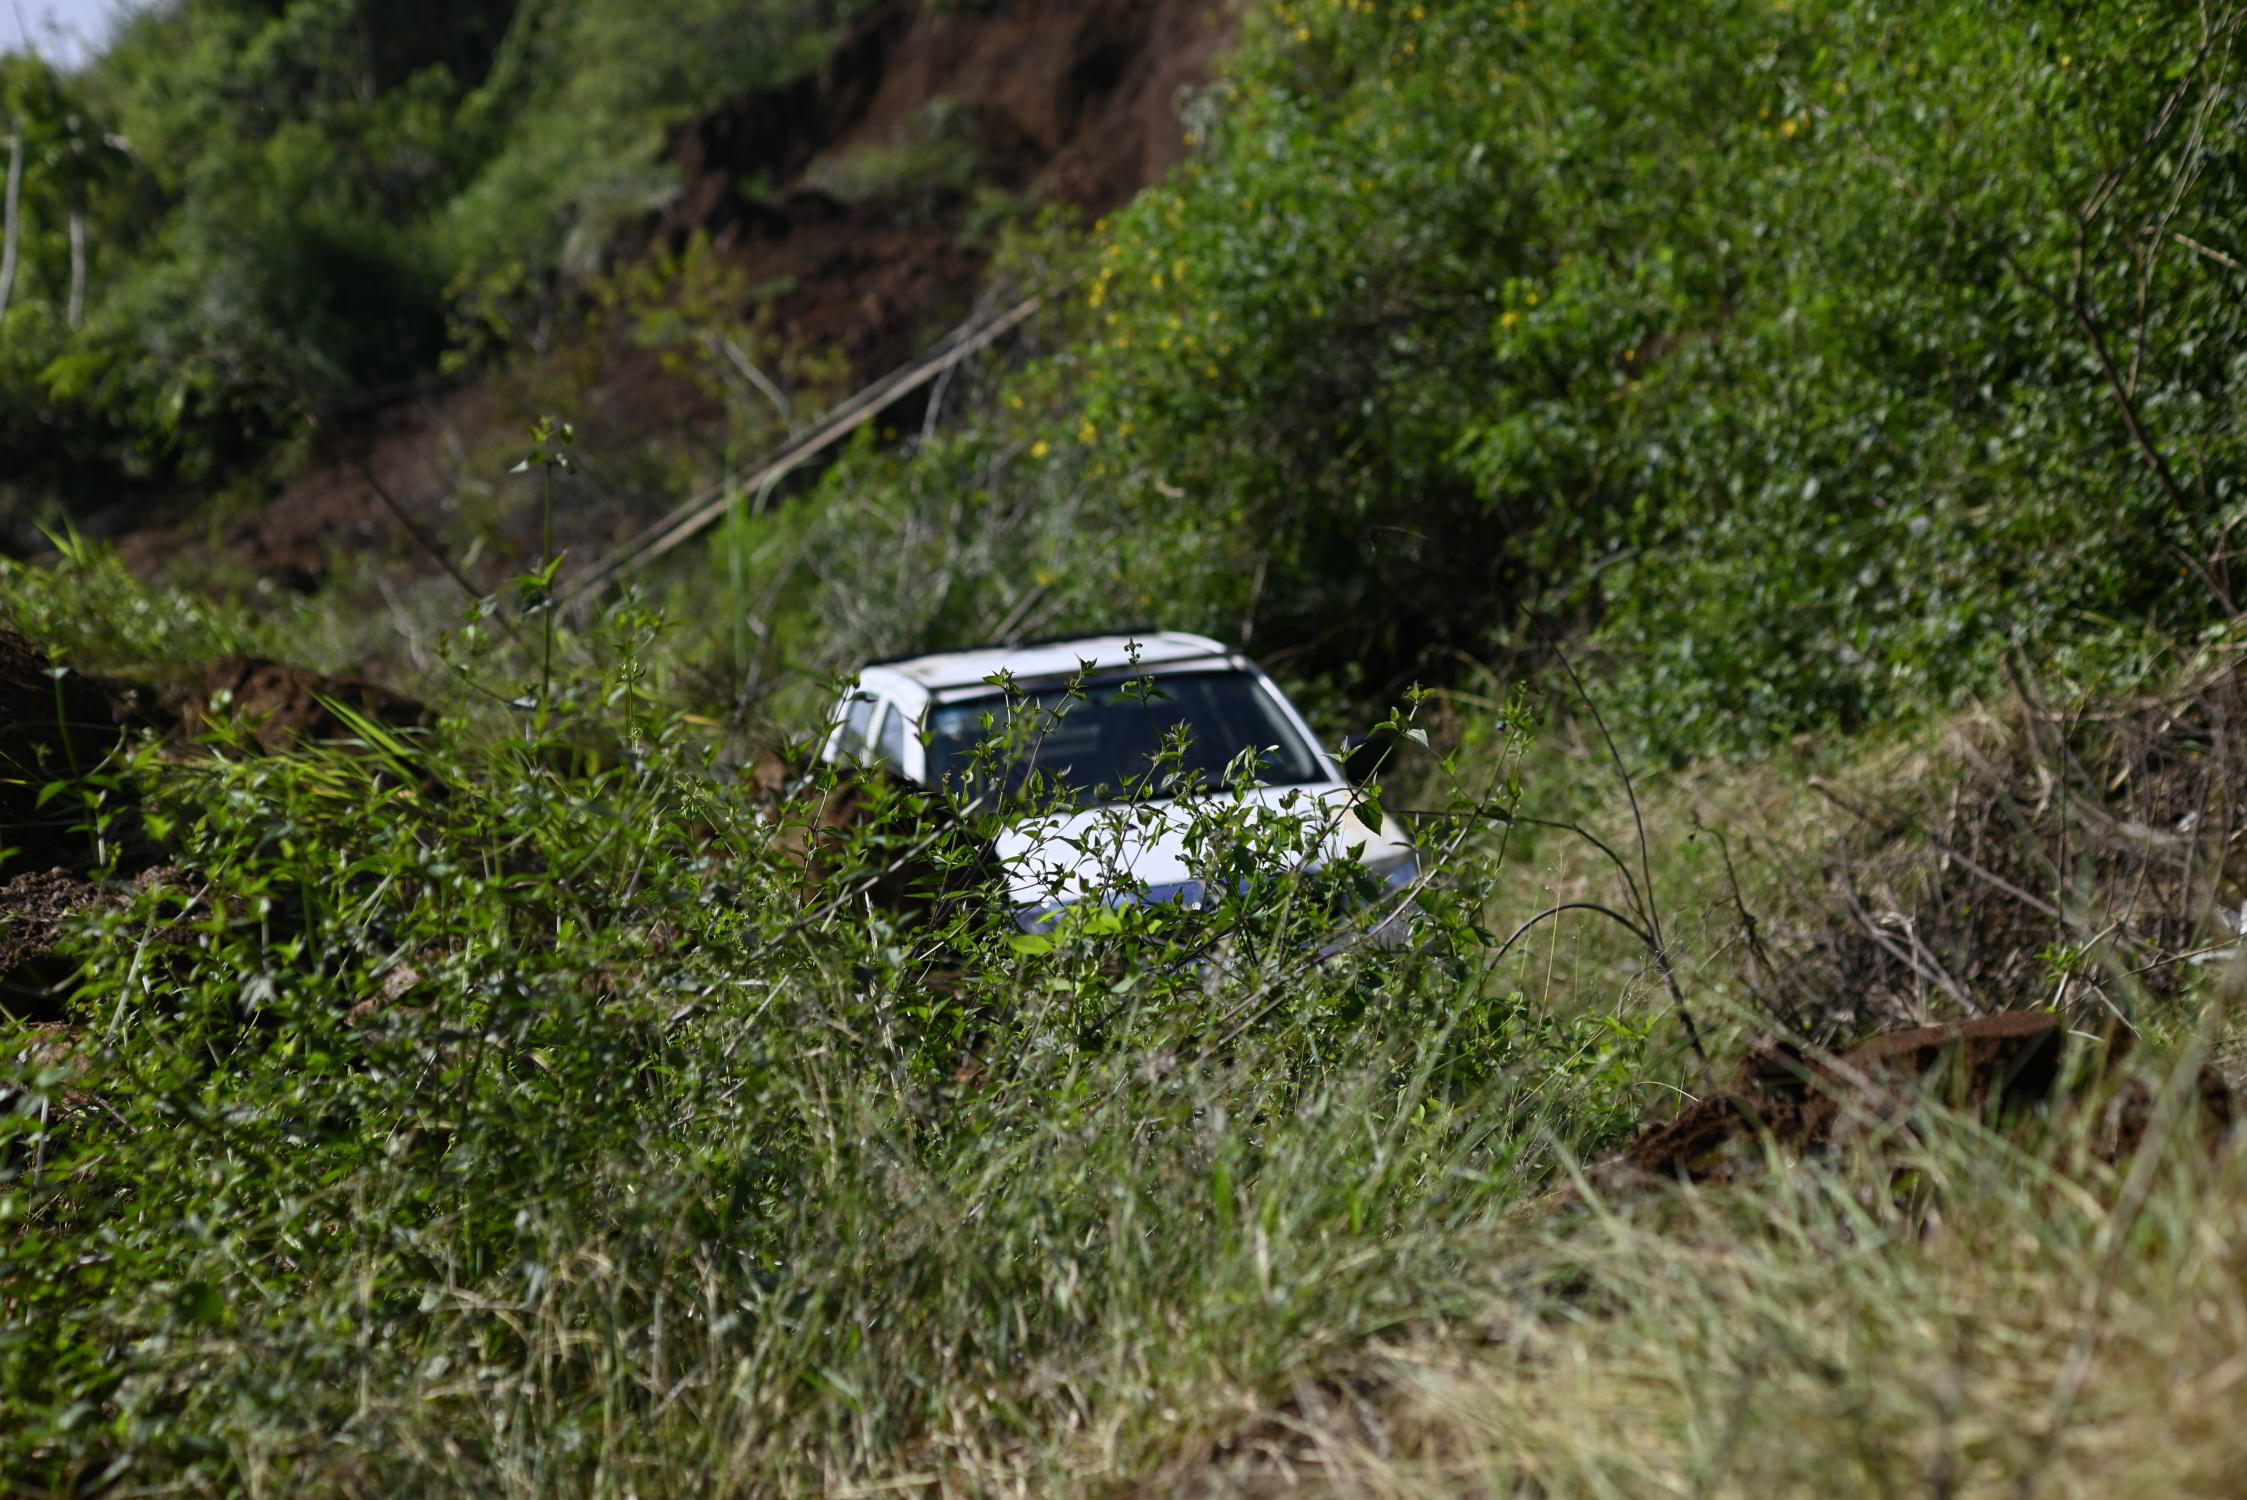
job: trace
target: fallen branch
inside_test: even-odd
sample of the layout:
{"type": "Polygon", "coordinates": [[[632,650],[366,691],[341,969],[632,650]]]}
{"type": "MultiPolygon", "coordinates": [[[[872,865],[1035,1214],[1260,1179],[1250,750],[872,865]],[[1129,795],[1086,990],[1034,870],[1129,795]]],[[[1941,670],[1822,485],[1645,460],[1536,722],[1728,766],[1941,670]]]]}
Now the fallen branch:
{"type": "Polygon", "coordinates": [[[726,483],[689,499],[594,566],[559,602],[566,606],[591,597],[626,574],[649,563],[703,531],[737,503],[743,492],[767,492],[777,481],[831,447],[896,402],[959,365],[1034,315],[1044,304],[1045,294],[1038,294],[982,325],[964,324],[921,361],[884,377],[834,408],[777,453],[759,470],[737,483],[726,483]]]}

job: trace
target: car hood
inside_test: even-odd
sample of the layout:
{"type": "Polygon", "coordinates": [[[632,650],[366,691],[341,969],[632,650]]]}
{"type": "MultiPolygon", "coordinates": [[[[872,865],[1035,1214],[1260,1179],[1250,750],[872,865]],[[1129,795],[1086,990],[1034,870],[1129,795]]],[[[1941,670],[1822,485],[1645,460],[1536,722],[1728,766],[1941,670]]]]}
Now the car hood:
{"type": "Polygon", "coordinates": [[[1386,821],[1378,834],[1357,815],[1358,796],[1344,784],[1262,788],[1188,800],[1106,806],[1024,821],[1004,831],[995,842],[1013,903],[1019,908],[1044,909],[1121,891],[1144,892],[1155,899],[1174,899],[1177,888],[1194,883],[1186,837],[1196,817],[1213,809],[1262,809],[1296,819],[1319,830],[1302,863],[1309,867],[1352,854],[1370,864],[1410,853],[1413,847],[1393,821],[1386,821]]]}

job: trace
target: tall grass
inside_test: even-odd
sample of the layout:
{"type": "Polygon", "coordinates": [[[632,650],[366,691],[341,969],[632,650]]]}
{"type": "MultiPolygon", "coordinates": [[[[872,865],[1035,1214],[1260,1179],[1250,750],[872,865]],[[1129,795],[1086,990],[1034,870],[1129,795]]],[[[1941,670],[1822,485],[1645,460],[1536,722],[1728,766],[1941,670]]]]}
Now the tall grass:
{"type": "MultiPolygon", "coordinates": [[[[1591,1151],[1626,1118],[1643,1029],[1608,1018],[1546,1016],[1457,956],[1370,956],[1313,966],[1303,902],[1221,916],[1257,966],[1181,962],[1177,942],[1127,927],[1034,952],[995,903],[911,925],[852,896],[847,873],[814,891],[696,725],[648,696],[657,622],[619,610],[582,638],[557,629],[549,710],[525,730],[496,705],[549,669],[545,636],[464,638],[462,698],[442,727],[266,756],[219,728],[202,748],[140,747],[129,776],[171,841],[175,873],[76,919],[79,972],[62,1027],[13,1027],[0,1141],[0,1307],[0,1467],[20,1489],[66,1492],[103,1483],[299,1493],[816,1493],[932,1472],[962,1492],[1059,1483],[1088,1463],[1139,1467],[1227,1421],[1291,1378],[1455,1297],[1449,1233],[1486,1220],[1549,1174],[1558,1142],[1591,1151]]],[[[909,800],[832,862],[862,874],[944,826],[909,800]]]]}
{"type": "MultiPolygon", "coordinates": [[[[1599,986],[1536,988],[1517,956],[1493,973],[1472,927],[1504,873],[1498,839],[1461,843],[1431,950],[1317,963],[1270,911],[1223,914],[1261,964],[1181,963],[1153,927],[1088,932],[1038,952],[1000,911],[971,901],[910,922],[849,893],[893,849],[942,836],[934,810],[900,798],[817,888],[699,726],[654,696],[661,623],[620,609],[581,636],[557,625],[551,715],[529,735],[496,703],[544,668],[545,641],[485,639],[441,728],[268,757],[245,741],[140,750],[132,771],[183,872],[76,919],[79,977],[62,1027],[9,1023],[0,1055],[0,1472],[18,1493],[777,1495],[1467,1494],[2220,1493],[2239,1443],[2223,1415],[2240,1366],[2239,1169],[2180,1127],[2120,1164],[2100,1157],[2096,1116],[2063,1114],[2005,1133],[1928,1105],[1881,1143],[1720,1189],[1554,1196],[1675,1082],[1667,1032],[1599,986]]],[[[2140,1054],[2157,1086],[2188,1076],[2190,1049],[2140,1054]]]]}
{"type": "Polygon", "coordinates": [[[1888,1150],[1777,1168],[1747,1185],[1608,1204],[1564,1224],[1528,1224],[1486,1240],[1484,1286],[1472,1325],[1428,1328],[1368,1355],[1311,1419],[1262,1429],[1259,1442],[1184,1470],[1210,1492],[1249,1492],[1287,1473],[1302,1493],[1369,1495],[2219,1495],[2234,1492],[2243,1455],[2233,1410],[2247,1315],[2237,1250],[2247,1190],[2236,1155],[2211,1155],[2199,1130],[2183,1130],[2119,1165],[2087,1152],[2088,1116],[2016,1137],[1995,1135],[1974,1120],[1929,1107],[1888,1150]]]}

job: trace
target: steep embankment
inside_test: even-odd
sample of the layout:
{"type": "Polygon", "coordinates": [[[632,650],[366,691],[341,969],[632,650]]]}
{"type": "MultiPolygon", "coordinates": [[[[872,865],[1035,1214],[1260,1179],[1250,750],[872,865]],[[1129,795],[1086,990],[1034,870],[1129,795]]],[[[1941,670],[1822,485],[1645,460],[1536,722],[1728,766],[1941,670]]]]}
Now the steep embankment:
{"type": "MultiPolygon", "coordinates": [[[[620,265],[645,265],[708,237],[722,315],[753,325],[770,348],[820,361],[845,385],[889,371],[971,310],[994,252],[994,225],[1057,205],[1089,219],[1124,202],[1186,153],[1182,110],[1232,32],[1232,0],[1050,0],[981,9],[894,0],[862,18],[818,71],[783,87],[748,93],[678,128],[665,150],[681,181],[677,194],[619,249],[620,265]]],[[[621,314],[590,320],[572,347],[506,358],[465,383],[404,398],[323,439],[313,462],[268,505],[224,531],[222,542],[260,576],[297,589],[319,585],[341,553],[401,553],[412,545],[407,522],[444,534],[508,466],[496,454],[537,413],[563,404],[603,475],[566,523],[593,542],[623,534],[670,499],[649,472],[702,462],[728,435],[723,387],[696,377],[676,350],[656,349],[621,314]]]]}

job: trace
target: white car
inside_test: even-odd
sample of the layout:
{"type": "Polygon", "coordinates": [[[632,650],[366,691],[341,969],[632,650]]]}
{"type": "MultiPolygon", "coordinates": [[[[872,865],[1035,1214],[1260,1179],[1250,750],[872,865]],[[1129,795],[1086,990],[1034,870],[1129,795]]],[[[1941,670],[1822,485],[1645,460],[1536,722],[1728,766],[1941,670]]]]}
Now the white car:
{"type": "MultiPolygon", "coordinates": [[[[1394,819],[1368,827],[1362,798],[1281,691],[1254,663],[1213,639],[1179,632],[1149,631],[942,652],[867,664],[839,703],[821,754],[824,761],[881,766],[912,784],[988,791],[996,775],[1015,785],[1040,772],[1057,809],[1024,817],[1005,828],[994,845],[1018,922],[1028,931],[1046,930],[1070,906],[1089,900],[1216,904],[1196,869],[1194,824],[1214,809],[1298,835],[1266,842],[1303,869],[1356,859],[1392,893],[1406,891],[1420,873],[1416,851],[1394,819]]],[[[1373,940],[1385,946],[1399,939],[1406,896],[1380,902],[1373,940]]]]}

